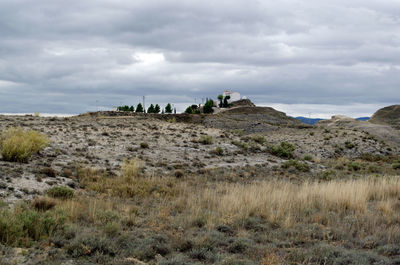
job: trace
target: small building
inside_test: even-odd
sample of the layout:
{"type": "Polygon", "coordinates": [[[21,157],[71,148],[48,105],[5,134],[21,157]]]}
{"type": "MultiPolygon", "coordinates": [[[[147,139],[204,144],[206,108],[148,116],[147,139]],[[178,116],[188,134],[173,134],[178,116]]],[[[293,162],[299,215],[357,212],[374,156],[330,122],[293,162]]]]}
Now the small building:
{"type": "Polygon", "coordinates": [[[227,90],[226,89],[223,93],[223,97],[225,98],[226,96],[230,96],[230,100],[229,98],[228,103],[230,103],[236,101],[241,100],[241,96],[240,93],[236,92],[231,92],[227,90]]]}

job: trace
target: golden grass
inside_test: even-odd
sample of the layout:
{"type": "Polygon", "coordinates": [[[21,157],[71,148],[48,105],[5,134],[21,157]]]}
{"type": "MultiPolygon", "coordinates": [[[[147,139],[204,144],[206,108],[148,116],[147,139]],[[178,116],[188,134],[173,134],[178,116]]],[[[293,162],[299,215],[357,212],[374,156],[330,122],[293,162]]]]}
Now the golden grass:
{"type": "Polygon", "coordinates": [[[122,174],[126,177],[131,178],[138,177],[144,165],[143,161],[140,160],[136,158],[134,158],[130,160],[124,160],[121,168],[122,172],[122,174]]]}
{"type": "Polygon", "coordinates": [[[32,130],[25,131],[20,128],[11,127],[0,135],[0,144],[1,154],[4,160],[8,161],[19,162],[27,162],[32,155],[42,150],[49,145],[49,139],[44,135],[36,131],[32,130]]]}
{"type": "Polygon", "coordinates": [[[339,215],[358,214],[366,214],[374,201],[377,207],[370,211],[380,210],[386,215],[398,215],[393,203],[400,194],[400,177],[394,178],[366,179],[334,181],[321,183],[309,182],[299,185],[281,181],[262,181],[249,184],[218,184],[214,187],[206,188],[196,193],[191,190],[186,191],[183,196],[179,198],[176,205],[187,209],[187,214],[192,220],[201,217],[205,217],[210,225],[223,222],[230,223],[239,220],[245,220],[252,215],[264,218],[270,222],[279,224],[285,227],[291,227],[295,224],[311,220],[313,214],[315,219],[322,219],[331,211],[339,215]]]}

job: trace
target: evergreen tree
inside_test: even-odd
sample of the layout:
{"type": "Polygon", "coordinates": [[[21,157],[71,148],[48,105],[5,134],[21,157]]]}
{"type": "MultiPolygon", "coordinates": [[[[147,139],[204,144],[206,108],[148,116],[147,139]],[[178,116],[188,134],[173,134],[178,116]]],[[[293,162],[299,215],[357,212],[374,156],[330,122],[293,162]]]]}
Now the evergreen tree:
{"type": "Polygon", "coordinates": [[[136,108],[136,112],[139,113],[143,113],[144,111],[143,107],[141,103],[138,103],[137,107],[136,108]]]}
{"type": "Polygon", "coordinates": [[[220,101],[219,106],[221,109],[223,106],[223,95],[218,95],[218,100],[220,101]]]}
{"type": "Polygon", "coordinates": [[[228,108],[229,106],[228,100],[230,99],[230,96],[226,96],[224,99],[223,106],[224,108],[228,108]]]}
{"type": "Polygon", "coordinates": [[[193,111],[192,106],[188,106],[185,111],[186,114],[193,114],[193,111]]]}
{"type": "Polygon", "coordinates": [[[165,108],[165,113],[171,114],[172,112],[172,107],[170,103],[169,102],[165,108]]]}
{"type": "Polygon", "coordinates": [[[148,113],[155,113],[155,109],[153,104],[151,104],[148,109],[147,112],[148,113]]]}
{"type": "Polygon", "coordinates": [[[213,109],[214,103],[212,99],[208,100],[207,101],[205,104],[203,108],[203,112],[207,114],[208,113],[213,113],[213,109]]]}
{"type": "Polygon", "coordinates": [[[160,106],[157,104],[156,104],[154,109],[154,113],[158,113],[156,114],[160,113],[160,106]]]}
{"type": "Polygon", "coordinates": [[[129,111],[134,112],[134,106],[131,106],[129,109],[129,111]]]}

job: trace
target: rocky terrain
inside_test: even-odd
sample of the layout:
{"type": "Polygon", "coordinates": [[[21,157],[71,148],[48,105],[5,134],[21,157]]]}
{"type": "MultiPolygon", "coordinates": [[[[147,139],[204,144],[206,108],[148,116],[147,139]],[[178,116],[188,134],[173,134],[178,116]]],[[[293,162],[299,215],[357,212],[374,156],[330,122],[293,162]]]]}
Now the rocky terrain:
{"type": "MultiPolygon", "coordinates": [[[[99,113],[100,115],[85,115],[68,118],[46,118],[26,116],[0,116],[0,130],[13,126],[18,126],[39,131],[50,137],[51,144],[28,164],[18,164],[0,161],[1,174],[0,179],[1,188],[0,193],[5,201],[12,201],[27,195],[33,196],[39,194],[53,185],[66,185],[73,187],[77,185],[70,177],[75,167],[79,165],[105,169],[116,175],[124,158],[137,157],[146,162],[146,171],[151,174],[162,175],[172,175],[175,169],[182,169],[188,173],[194,174],[200,169],[219,168],[235,169],[246,166],[263,165],[264,169],[279,166],[284,160],[268,153],[268,144],[276,145],[284,141],[294,144],[296,157],[302,157],[308,154],[319,160],[343,156],[354,158],[366,153],[382,155],[397,151],[397,145],[387,145],[392,143],[399,144],[399,133],[382,125],[374,125],[344,118],[337,118],[319,123],[316,127],[304,126],[294,119],[288,117],[283,113],[267,108],[255,108],[250,110],[241,108],[230,110],[215,116],[204,117],[202,122],[192,121],[186,123],[162,121],[154,115],[113,116],[113,113],[99,113]],[[211,144],[200,142],[205,135],[213,139],[211,144]],[[223,156],[214,153],[217,147],[222,148],[223,156]],[[257,142],[256,137],[264,139],[257,142]],[[241,145],[247,145],[246,151],[241,145]],[[346,147],[347,141],[352,143],[346,147]],[[44,172],[49,168],[51,172],[44,172]]],[[[180,115],[169,115],[169,119],[179,119],[180,115]]],[[[310,162],[311,167],[319,167],[310,162]]]]}
{"type": "MultiPolygon", "coordinates": [[[[246,210],[254,199],[255,205],[262,202],[263,195],[253,199],[258,185],[265,185],[265,191],[272,185],[282,194],[295,187],[308,189],[307,183],[333,183],[346,186],[347,181],[369,179],[372,175],[376,180],[398,175],[399,168],[400,134],[396,127],[376,123],[376,117],[370,122],[363,122],[340,116],[308,126],[271,108],[240,106],[212,115],[171,115],[112,112],[89,113],[67,118],[23,116],[0,116],[0,132],[12,127],[38,131],[50,139],[50,145],[32,157],[27,163],[0,161],[0,229],[6,227],[5,220],[10,220],[11,213],[1,208],[19,212],[21,202],[36,208],[35,215],[64,212],[68,224],[41,237],[26,236],[23,240],[8,241],[9,235],[0,232],[0,264],[233,264],[367,264],[365,260],[375,260],[373,264],[390,264],[400,257],[400,250],[394,247],[400,237],[394,225],[397,221],[395,200],[368,204],[368,208],[359,209],[351,203],[343,208],[332,208],[330,212],[321,212],[324,207],[308,208],[287,220],[288,214],[274,215],[265,211],[265,204],[255,207],[252,213],[246,210]],[[72,198],[50,198],[52,187],[66,187],[76,193],[72,198]],[[364,223],[358,223],[360,231],[339,221],[348,218],[364,218],[364,223]],[[245,195],[241,206],[228,213],[224,213],[240,195],[245,195]],[[387,209],[382,218],[390,219],[372,221],[373,211],[387,209]],[[348,233],[356,233],[353,240],[333,229],[332,225],[348,233]],[[127,178],[127,165],[134,166],[135,179],[127,178]],[[365,226],[369,222],[375,222],[377,232],[372,232],[365,226]],[[227,199],[227,205],[210,208],[223,202],[222,197],[232,193],[227,199]],[[42,211],[43,204],[52,204],[55,210],[42,211]],[[236,213],[244,213],[241,217],[235,217],[236,213]]],[[[390,193],[397,198],[397,190],[390,193]]],[[[282,207],[292,207],[294,203],[290,203],[282,207]]]]}

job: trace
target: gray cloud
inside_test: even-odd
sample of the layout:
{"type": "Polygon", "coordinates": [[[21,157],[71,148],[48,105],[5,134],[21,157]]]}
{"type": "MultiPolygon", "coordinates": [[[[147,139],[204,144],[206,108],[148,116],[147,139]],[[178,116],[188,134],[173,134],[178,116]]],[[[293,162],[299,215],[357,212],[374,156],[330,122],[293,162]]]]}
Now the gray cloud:
{"type": "Polygon", "coordinates": [[[400,34],[398,30],[400,22],[400,5],[397,1],[291,0],[267,1],[221,1],[206,3],[195,1],[151,1],[95,0],[61,2],[52,0],[6,0],[0,2],[0,112],[34,112],[75,113],[123,104],[135,104],[145,94],[151,102],[163,104],[173,102],[179,108],[202,98],[215,96],[225,89],[237,90],[257,103],[278,103],[301,107],[305,104],[345,105],[360,104],[367,106],[383,105],[399,102],[398,86],[400,79],[400,34]]]}

